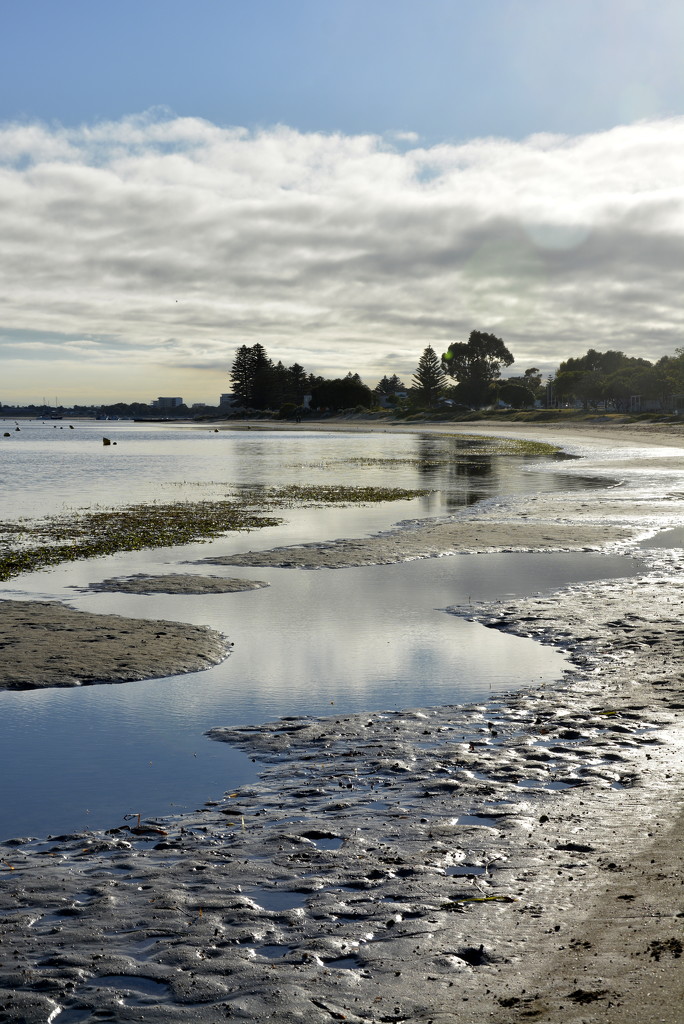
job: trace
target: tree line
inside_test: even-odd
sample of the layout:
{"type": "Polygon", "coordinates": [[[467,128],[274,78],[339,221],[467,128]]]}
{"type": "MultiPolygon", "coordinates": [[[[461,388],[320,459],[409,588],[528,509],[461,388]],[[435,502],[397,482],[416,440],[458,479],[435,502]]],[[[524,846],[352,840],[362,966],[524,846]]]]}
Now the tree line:
{"type": "Polygon", "coordinates": [[[514,408],[530,408],[536,404],[561,405],[581,402],[585,409],[599,406],[627,412],[634,397],[666,405],[672,395],[684,391],[684,349],[677,349],[675,356],[664,356],[655,363],[614,350],[601,353],[591,349],[583,356],[562,361],[556,374],[543,381],[538,367],[529,367],[520,375],[501,379],[501,370],[514,364],[514,357],[501,338],[491,333],[473,330],[466,342],[452,342],[440,357],[430,344],[424,349],[408,387],[398,375],[383,376],[373,390],[364,383],[358,373],[349,372],[343,377],[329,379],[310,374],[298,362],[287,368],[281,361],[274,363],[260,343],[238,347],[230,373],[234,395],[241,407],[257,410],[283,410],[286,415],[304,407],[306,395],[310,409],[337,410],[355,408],[369,409],[381,404],[432,410],[445,406],[474,410],[503,403],[514,408]]]}
{"type": "Polygon", "coordinates": [[[560,364],[558,372],[549,382],[553,404],[580,402],[585,409],[601,406],[623,412],[651,403],[667,409],[674,397],[684,395],[684,348],[678,348],[673,355],[667,355],[652,363],[644,358],[628,356],[617,350],[602,352],[591,349],[583,356],[566,360],[560,364]]]}
{"type": "MultiPolygon", "coordinates": [[[[241,407],[255,410],[284,409],[289,412],[302,407],[307,395],[310,408],[336,411],[354,407],[373,408],[384,399],[387,404],[407,403],[418,408],[434,409],[446,402],[467,407],[480,407],[492,399],[492,389],[500,376],[501,367],[510,365],[515,361],[502,340],[491,334],[473,330],[467,343],[452,343],[441,358],[429,344],[421,355],[409,387],[395,374],[383,377],[373,390],[364,383],[358,373],[349,372],[344,377],[328,379],[309,373],[297,362],[287,368],[281,361],[274,363],[260,343],[240,346],[236,351],[230,374],[233,393],[241,407]]],[[[541,386],[541,376],[536,368],[531,368],[520,378],[512,378],[499,384],[496,397],[514,405],[535,404],[535,390],[541,386]]]]}
{"type": "Polygon", "coordinates": [[[260,343],[251,346],[241,345],[236,351],[230,375],[233,393],[242,406],[256,410],[294,408],[302,407],[306,396],[311,396],[311,407],[337,409],[357,406],[370,407],[372,392],[363,382],[358,374],[349,372],[345,377],[331,380],[309,373],[297,362],[287,367],[280,361],[274,364],[260,343]]]}

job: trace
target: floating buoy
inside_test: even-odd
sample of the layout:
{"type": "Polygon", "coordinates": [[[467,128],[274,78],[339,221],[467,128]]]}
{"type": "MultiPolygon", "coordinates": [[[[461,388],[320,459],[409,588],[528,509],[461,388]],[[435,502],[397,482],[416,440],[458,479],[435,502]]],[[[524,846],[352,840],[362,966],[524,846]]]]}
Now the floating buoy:
{"type": "Polygon", "coordinates": [[[17,425],[17,427],[15,427],[15,431],[17,432],[21,430],[20,429],[17,425]]]}
{"type": "Polygon", "coordinates": [[[69,429],[74,429],[73,425],[70,424],[69,427],[69,429]]]}
{"type": "Polygon", "coordinates": [[[110,439],[106,437],[103,437],[103,444],[104,446],[108,446],[112,443],[110,439]]]}

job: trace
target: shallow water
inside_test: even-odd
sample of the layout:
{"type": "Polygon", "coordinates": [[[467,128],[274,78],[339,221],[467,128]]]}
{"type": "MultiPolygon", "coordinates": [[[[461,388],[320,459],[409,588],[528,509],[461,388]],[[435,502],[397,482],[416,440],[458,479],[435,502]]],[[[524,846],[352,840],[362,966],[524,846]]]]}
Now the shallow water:
{"type": "Polygon", "coordinates": [[[660,531],[652,537],[642,541],[640,547],[645,549],[670,548],[680,548],[684,547],[684,527],[679,527],[668,530],[660,531]]]}
{"type": "MultiPolygon", "coordinates": [[[[258,574],[272,585],[260,591],[197,597],[95,594],[71,596],[70,604],[87,610],[206,623],[224,631],[235,644],[234,653],[222,664],[202,673],[116,685],[0,693],[0,774],[6,790],[0,811],[0,837],[120,825],[123,814],[137,812],[147,816],[190,809],[252,779],[255,770],[248,756],[228,745],[207,740],[205,730],[218,725],[257,723],[283,715],[339,713],[482,700],[502,690],[557,680],[567,663],[555,650],[445,614],[446,606],[548,589],[573,580],[634,573],[633,560],[598,556],[502,554],[486,556],[465,555],[387,566],[313,572],[272,568],[258,574]]],[[[250,570],[229,567],[232,574],[250,576],[250,570]]]]}
{"type": "Polygon", "coordinates": [[[0,437],[0,476],[3,518],[55,514],[74,509],[155,500],[191,500],[225,494],[226,485],[253,487],[292,484],[321,484],[374,485],[436,489],[430,514],[492,495],[580,488],[596,483],[553,472],[554,461],[546,461],[546,472],[533,475],[520,471],[534,459],[482,455],[455,436],[363,432],[353,433],[242,430],[214,432],[214,428],[195,428],[115,422],[74,421],[72,430],[68,422],[57,425],[48,421],[25,421],[15,434],[12,421],[0,421],[0,436],[7,430],[11,438],[0,437]],[[113,441],[109,447],[102,446],[103,435],[113,441]]]}
{"type": "Polygon", "coordinates": [[[571,581],[634,573],[633,561],[587,554],[456,556],[385,566],[318,572],[191,565],[192,560],[239,550],[376,532],[402,519],[436,515],[479,498],[586,486],[577,473],[565,478],[557,464],[522,459],[478,456],[468,464],[451,438],[387,434],[214,433],[126,424],[79,424],[67,434],[50,424],[26,425],[0,453],[6,497],[3,516],[34,515],[100,503],[215,496],[234,483],[348,483],[438,487],[439,491],[425,498],[379,506],[289,511],[284,525],[179,548],[130,553],[76,563],[9,581],[4,596],[60,599],[85,610],[207,624],[229,635],[235,651],[223,664],[203,673],[118,685],[0,694],[0,838],[116,826],[128,812],[151,816],[187,810],[255,778],[255,766],[246,754],[203,736],[209,727],[262,722],[282,715],[339,713],[482,700],[504,690],[558,679],[567,663],[556,651],[443,613],[446,607],[552,589],[571,581]],[[247,593],[200,596],[85,594],[81,588],[112,575],[185,571],[264,579],[271,587],[247,593]],[[118,446],[102,449],[104,430],[118,446]]]}

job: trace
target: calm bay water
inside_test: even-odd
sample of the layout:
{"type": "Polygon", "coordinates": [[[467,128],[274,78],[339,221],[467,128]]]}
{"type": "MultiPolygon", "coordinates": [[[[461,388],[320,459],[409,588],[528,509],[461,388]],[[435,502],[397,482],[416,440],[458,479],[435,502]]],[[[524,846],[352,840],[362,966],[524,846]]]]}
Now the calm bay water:
{"type": "Polygon", "coordinates": [[[0,838],[115,826],[127,812],[157,815],[186,810],[254,778],[255,766],[245,754],[203,736],[210,726],[255,723],[283,715],[340,713],[482,700],[500,691],[559,678],[566,663],[558,653],[529,640],[506,636],[444,613],[445,606],[543,591],[576,580],[631,574],[633,562],[593,555],[514,555],[456,556],[388,566],[314,572],[191,565],[196,559],[287,543],[366,535],[403,520],[439,515],[473,501],[502,496],[603,485],[562,471],[562,462],[531,463],[524,459],[464,455],[455,438],[430,435],[228,432],[118,423],[23,423],[0,447],[2,518],[34,517],[74,509],[142,501],[223,496],[228,485],[343,483],[435,488],[426,498],[366,508],[287,511],[283,525],[180,548],[130,553],[77,563],[11,580],[3,589],[3,597],[59,599],[84,610],[207,624],[226,633],[235,644],[234,653],[221,665],[202,673],[117,685],[0,694],[0,838]],[[173,570],[265,579],[271,587],[253,592],[207,596],[85,594],[88,584],[113,576],[173,570]],[[118,444],[103,449],[103,432],[118,444]]]}

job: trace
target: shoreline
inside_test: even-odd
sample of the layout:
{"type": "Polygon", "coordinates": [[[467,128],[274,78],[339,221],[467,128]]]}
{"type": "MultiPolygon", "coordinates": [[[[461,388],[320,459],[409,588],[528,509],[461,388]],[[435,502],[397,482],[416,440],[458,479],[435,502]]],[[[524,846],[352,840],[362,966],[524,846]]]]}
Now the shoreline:
{"type": "Polygon", "coordinates": [[[457,434],[490,434],[509,433],[515,435],[540,434],[539,440],[548,440],[547,434],[561,435],[565,440],[575,434],[600,440],[608,434],[620,434],[620,443],[632,443],[645,437],[650,445],[668,444],[668,439],[679,439],[684,442],[684,424],[647,422],[637,423],[621,423],[580,420],[563,423],[548,421],[525,422],[489,419],[470,421],[436,421],[372,420],[360,418],[332,418],[299,423],[277,420],[215,420],[200,424],[188,423],[182,424],[192,430],[217,429],[221,431],[242,430],[313,432],[317,431],[411,433],[431,432],[457,434]]]}
{"type": "MultiPolygon", "coordinates": [[[[217,1018],[260,1019],[267,1010],[275,1024],[308,1021],[514,1022],[674,1022],[684,999],[682,843],[684,828],[681,668],[684,610],[682,550],[653,549],[639,579],[573,585],[556,594],[510,601],[505,606],[453,609],[488,626],[534,637],[567,650],[576,669],[555,686],[502,695],[484,705],[277,722],[248,730],[213,730],[214,737],[245,746],[264,768],[259,782],[197,812],[151,825],[0,845],[3,919],[0,936],[14,959],[1,978],[0,1021],[47,1022],[59,1007],[120,1011],[123,997],[127,1020],[215,1022],[217,1018]]],[[[532,538],[543,524],[566,518],[565,538],[582,522],[614,546],[631,549],[636,538],[682,522],[682,499],[670,494],[657,509],[654,496],[603,488],[540,501],[525,529],[532,538]]],[[[502,510],[489,504],[478,521],[491,530],[502,510]]],[[[626,451],[636,440],[623,431],[614,448],[626,451]]],[[[496,433],[489,422],[476,432],[496,433]]],[[[548,436],[546,426],[527,428],[548,436]]]]}

